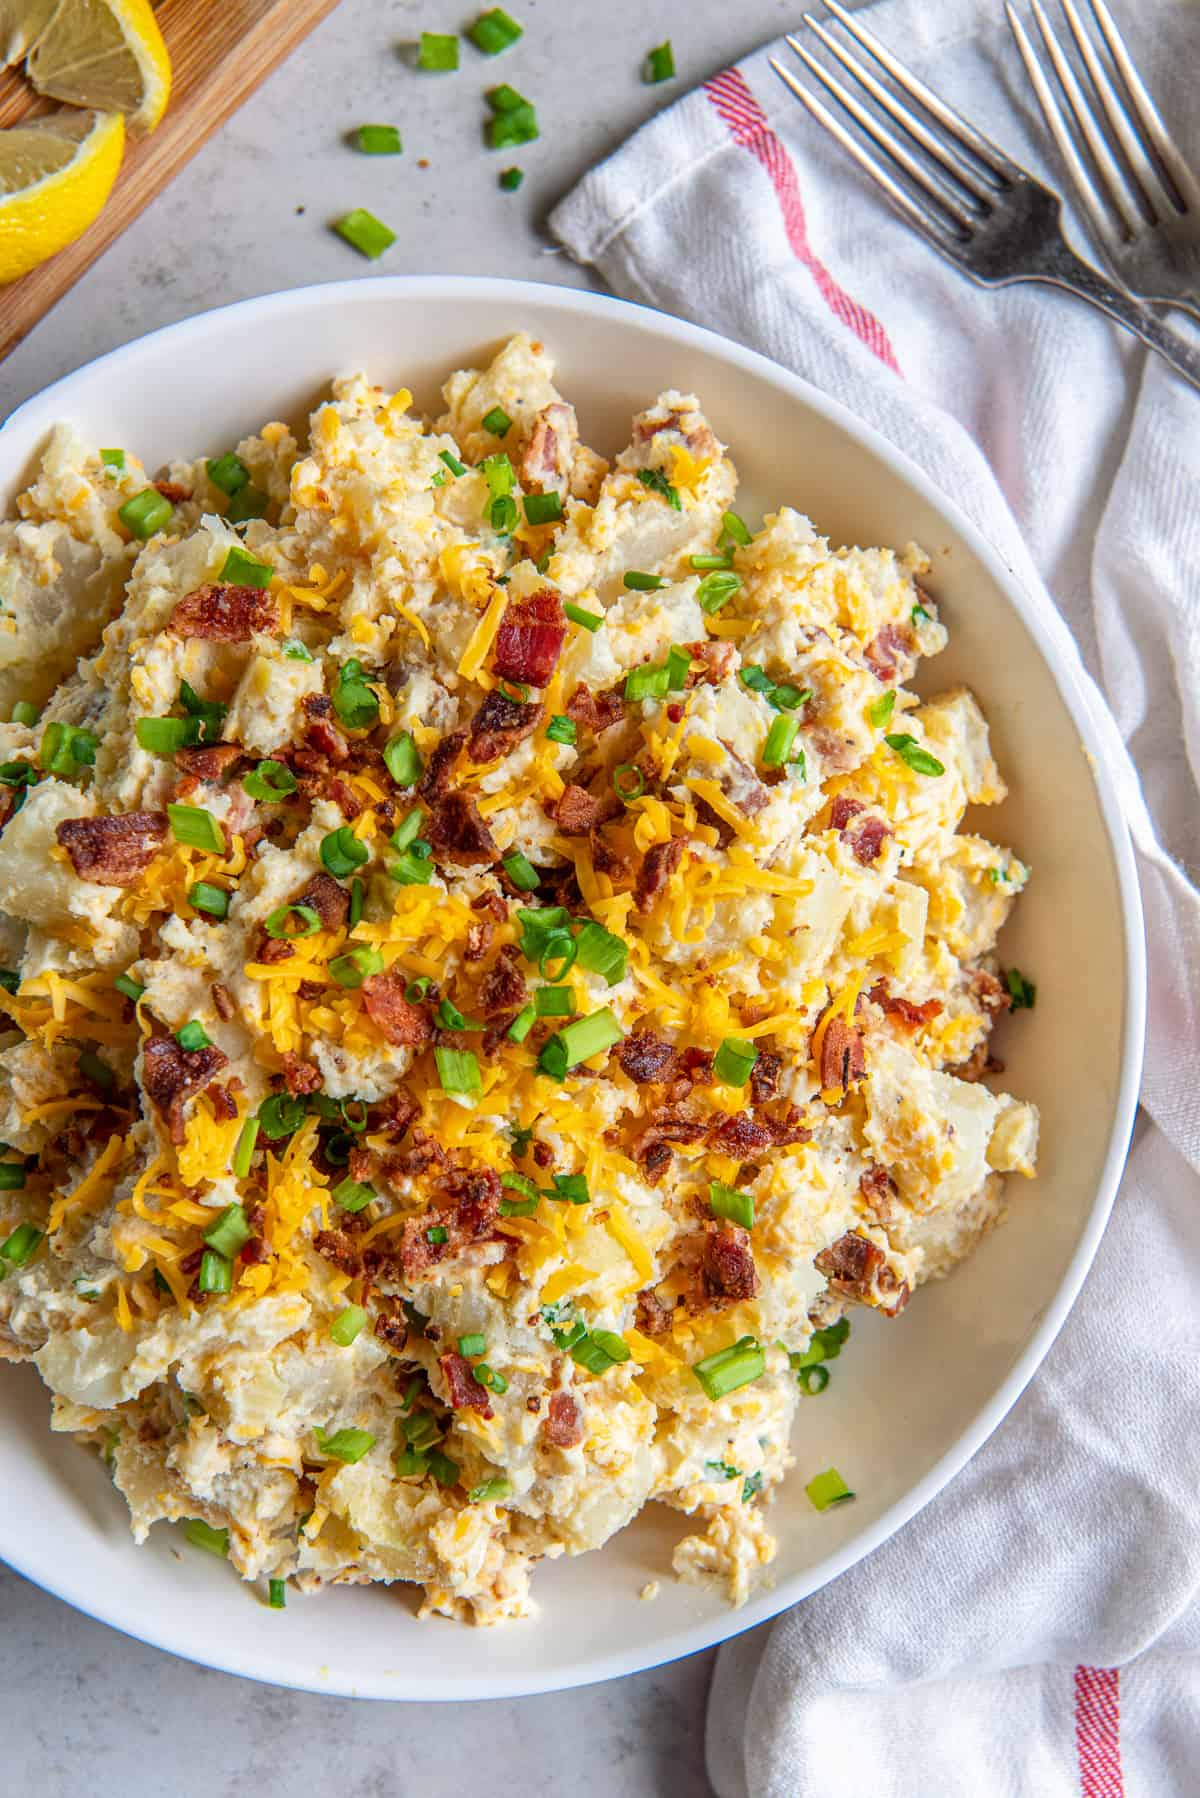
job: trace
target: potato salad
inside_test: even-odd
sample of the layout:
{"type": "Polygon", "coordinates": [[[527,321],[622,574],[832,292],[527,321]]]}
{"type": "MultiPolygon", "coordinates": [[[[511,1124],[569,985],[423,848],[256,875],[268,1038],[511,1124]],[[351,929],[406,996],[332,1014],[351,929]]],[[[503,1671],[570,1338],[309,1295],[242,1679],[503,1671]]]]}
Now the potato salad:
{"type": "MultiPolygon", "coordinates": [[[[1029,872],[1014,853],[962,828],[965,812],[1005,797],[980,706],[964,687],[921,700],[908,683],[947,638],[919,549],[832,547],[799,511],[739,512],[736,466],[693,396],[668,390],[641,411],[611,462],[587,446],[543,344],[517,334],[486,367],[452,374],[437,419],[359,373],[336,381],[299,440],[284,422],[149,473],[131,444],[102,448],[61,425],[0,536],[0,1187],[0,1356],[33,1362],[50,1393],[51,1425],[98,1451],[141,1539],[161,1519],[228,1561],[274,1605],[328,1583],[415,1582],[424,1612],[483,1624],[526,1616],[537,1562],[599,1548],[652,1500],[683,1513],[673,1569],[743,1600],[772,1558],[769,1501],[789,1469],[792,1419],[821,1394],[856,1309],[896,1321],[922,1282],[945,1275],[1002,1215],[1005,1174],[1034,1174],[1037,1111],[998,1088],[990,1035],[1000,1014],[1033,1004],[1033,986],[996,957],[997,936],[1029,872]]],[[[822,1507],[850,1496],[836,1470],[801,1468],[794,1501],[822,1507]]]]}

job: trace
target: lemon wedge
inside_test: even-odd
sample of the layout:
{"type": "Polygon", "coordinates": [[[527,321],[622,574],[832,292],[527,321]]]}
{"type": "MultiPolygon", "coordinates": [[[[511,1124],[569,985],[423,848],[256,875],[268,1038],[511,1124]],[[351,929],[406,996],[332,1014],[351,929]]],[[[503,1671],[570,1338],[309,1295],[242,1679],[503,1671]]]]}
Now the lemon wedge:
{"type": "Polygon", "coordinates": [[[75,240],[93,222],[107,200],[122,161],[125,124],[122,114],[69,110],[0,131],[0,284],[11,282],[75,240]]]}
{"type": "Polygon", "coordinates": [[[168,103],[171,87],[171,61],[148,0],[0,0],[0,51],[10,63],[24,56],[26,73],[40,94],[103,112],[121,111],[134,130],[148,132],[157,125],[168,103]]]}

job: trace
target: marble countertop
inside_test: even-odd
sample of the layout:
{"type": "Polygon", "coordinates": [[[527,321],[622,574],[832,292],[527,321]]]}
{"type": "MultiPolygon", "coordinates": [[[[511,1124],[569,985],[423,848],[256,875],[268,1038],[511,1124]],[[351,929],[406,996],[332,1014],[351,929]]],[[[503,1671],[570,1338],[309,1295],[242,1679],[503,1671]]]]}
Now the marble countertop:
{"type": "MultiPolygon", "coordinates": [[[[474,272],[587,286],[598,283],[551,245],[542,221],[556,199],[662,104],[798,20],[800,0],[743,0],[734,8],[703,0],[552,0],[508,0],[527,36],[501,63],[487,63],[466,46],[457,76],[420,76],[407,64],[404,46],[423,29],[455,29],[479,9],[438,0],[345,0],[0,367],[0,416],[72,368],[139,334],[207,308],[286,286],[388,272],[474,272]],[[537,100],[542,137],[516,154],[498,156],[482,147],[483,87],[507,79],[537,100]],[[378,266],[362,261],[328,230],[329,221],[357,204],[371,208],[395,230],[399,241],[378,266]],[[362,159],[344,145],[345,134],[362,121],[396,122],[405,138],[402,158],[362,159]],[[670,36],[680,76],[667,88],[642,85],[638,68],[647,48],[670,36]],[[518,194],[498,190],[497,169],[518,160],[527,174],[518,194]]],[[[471,1790],[485,1766],[489,1789],[516,1787],[529,1798],[600,1786],[607,1798],[698,1798],[709,1791],[703,1760],[703,1719],[712,1655],[576,1692],[482,1706],[399,1707],[287,1692],[201,1669],[128,1639],[73,1611],[0,1566],[0,1716],[5,1722],[4,1789],[71,1798],[81,1791],[175,1798],[268,1798],[328,1785],[335,1746],[339,1798],[379,1798],[392,1792],[471,1790]]]]}

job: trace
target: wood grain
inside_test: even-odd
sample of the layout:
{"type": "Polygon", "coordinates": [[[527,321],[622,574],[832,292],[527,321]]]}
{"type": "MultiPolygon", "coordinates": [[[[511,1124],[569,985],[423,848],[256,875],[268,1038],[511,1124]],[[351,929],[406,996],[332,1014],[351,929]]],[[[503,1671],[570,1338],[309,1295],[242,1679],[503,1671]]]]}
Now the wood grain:
{"type": "MultiPolygon", "coordinates": [[[[170,103],[159,127],[148,137],[128,139],[122,168],[106,207],[80,239],[17,281],[0,289],[0,360],[20,341],[216,130],[336,4],[334,0],[164,0],[155,11],[172,59],[173,81],[170,103]]],[[[0,71],[0,128],[53,108],[13,71],[0,71]]]]}

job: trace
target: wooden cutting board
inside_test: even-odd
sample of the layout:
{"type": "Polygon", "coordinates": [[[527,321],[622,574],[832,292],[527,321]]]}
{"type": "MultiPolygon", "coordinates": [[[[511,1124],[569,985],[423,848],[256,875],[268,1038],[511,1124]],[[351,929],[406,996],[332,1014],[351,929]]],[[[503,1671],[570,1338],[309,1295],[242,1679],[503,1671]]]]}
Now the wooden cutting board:
{"type": "MultiPolygon", "coordinates": [[[[333,7],[337,0],[161,0],[155,12],[172,60],[173,80],[170,102],[161,124],[149,137],[127,137],[123,165],[107,205],[82,237],[14,283],[0,287],[0,359],[7,355],[216,130],[333,7]]],[[[18,71],[0,71],[0,128],[53,108],[58,104],[40,99],[18,71]]]]}

